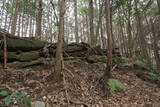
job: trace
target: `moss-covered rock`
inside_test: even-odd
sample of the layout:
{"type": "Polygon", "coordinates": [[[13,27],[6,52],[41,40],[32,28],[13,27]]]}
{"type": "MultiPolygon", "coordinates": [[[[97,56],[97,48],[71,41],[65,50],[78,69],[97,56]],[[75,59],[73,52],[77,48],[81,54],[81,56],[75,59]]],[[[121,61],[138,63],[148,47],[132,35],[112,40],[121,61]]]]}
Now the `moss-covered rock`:
{"type": "Polygon", "coordinates": [[[66,58],[68,59],[64,58],[64,63],[65,65],[69,65],[78,64],[85,63],[87,62],[83,61],[83,58],[75,57],[77,58],[72,58],[70,59],[66,58]]]}
{"type": "Polygon", "coordinates": [[[89,55],[91,56],[86,57],[87,62],[92,63],[102,62],[106,63],[107,61],[107,57],[105,56],[93,55],[89,55]]]}
{"type": "MultiPolygon", "coordinates": [[[[28,52],[7,52],[7,56],[9,61],[23,61],[21,62],[25,61],[23,62],[27,61],[31,61],[39,58],[40,57],[40,53],[37,51],[32,51],[28,52]]],[[[3,52],[1,49],[0,54],[1,59],[3,59],[3,52]]]]}
{"type": "Polygon", "coordinates": [[[24,68],[37,65],[44,64],[43,60],[34,60],[36,61],[28,62],[20,62],[16,61],[11,63],[8,63],[8,67],[15,68],[24,68]]]}
{"type": "Polygon", "coordinates": [[[132,64],[130,64],[128,59],[126,57],[118,56],[119,57],[115,57],[113,62],[119,66],[117,67],[123,67],[121,68],[125,67],[123,68],[130,67],[132,66],[132,64]]]}
{"type": "Polygon", "coordinates": [[[139,60],[137,60],[133,63],[134,67],[143,69],[147,69],[148,67],[146,66],[148,65],[143,62],[139,60]]]}
{"type": "Polygon", "coordinates": [[[7,47],[9,51],[17,51],[15,50],[28,51],[37,50],[43,48],[45,46],[46,42],[37,40],[27,40],[21,39],[11,38],[7,38],[7,47]]]}
{"type": "Polygon", "coordinates": [[[101,71],[105,71],[107,67],[107,64],[103,62],[97,62],[99,63],[94,63],[96,67],[97,65],[98,67],[101,71]]]}
{"type": "Polygon", "coordinates": [[[140,71],[142,72],[138,72],[136,73],[137,77],[141,78],[142,80],[150,82],[155,83],[160,85],[160,75],[154,72],[150,72],[140,71]]]}

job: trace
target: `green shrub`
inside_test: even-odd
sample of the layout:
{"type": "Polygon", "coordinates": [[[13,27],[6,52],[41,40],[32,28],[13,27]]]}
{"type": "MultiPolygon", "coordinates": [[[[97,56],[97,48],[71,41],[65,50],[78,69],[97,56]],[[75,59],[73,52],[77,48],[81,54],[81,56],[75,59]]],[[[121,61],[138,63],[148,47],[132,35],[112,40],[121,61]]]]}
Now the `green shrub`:
{"type": "Polygon", "coordinates": [[[116,57],[115,62],[118,66],[123,67],[129,67],[131,65],[128,63],[128,59],[124,57],[116,57]]]}
{"type": "Polygon", "coordinates": [[[135,65],[141,68],[146,68],[147,66],[145,63],[139,60],[137,60],[134,62],[134,66],[135,65]]]}
{"type": "Polygon", "coordinates": [[[31,107],[31,101],[27,95],[26,93],[22,92],[17,92],[9,93],[8,91],[2,90],[4,91],[0,91],[0,96],[4,97],[3,98],[2,100],[6,106],[9,106],[11,103],[16,102],[18,102],[16,103],[20,106],[18,107],[31,107]]]}
{"type": "Polygon", "coordinates": [[[149,69],[156,70],[156,65],[151,62],[149,63],[146,64],[146,65],[149,69]]]}
{"type": "Polygon", "coordinates": [[[118,88],[119,89],[124,91],[125,90],[125,86],[119,81],[114,79],[109,79],[109,81],[107,83],[109,87],[109,90],[112,96],[115,96],[115,92],[118,88]]]}
{"type": "Polygon", "coordinates": [[[160,75],[153,73],[148,73],[149,75],[149,79],[153,81],[160,81],[160,75]]]}
{"type": "Polygon", "coordinates": [[[119,63],[127,63],[128,62],[127,58],[123,57],[116,57],[116,62],[119,63]]]}

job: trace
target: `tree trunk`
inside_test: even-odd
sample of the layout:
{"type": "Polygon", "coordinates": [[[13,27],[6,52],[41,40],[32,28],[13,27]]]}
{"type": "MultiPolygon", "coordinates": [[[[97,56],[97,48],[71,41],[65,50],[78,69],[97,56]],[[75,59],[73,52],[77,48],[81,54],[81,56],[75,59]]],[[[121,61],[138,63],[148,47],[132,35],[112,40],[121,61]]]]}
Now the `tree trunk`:
{"type": "Polygon", "coordinates": [[[7,45],[6,36],[7,35],[3,34],[4,46],[4,69],[8,68],[7,67],[7,45]]]}
{"type": "Polygon", "coordinates": [[[24,13],[22,13],[22,17],[21,22],[22,23],[21,26],[21,37],[24,37],[24,13]]]}
{"type": "Polygon", "coordinates": [[[128,0],[127,4],[128,6],[128,11],[127,24],[128,40],[129,53],[129,57],[133,56],[132,55],[132,47],[133,49],[132,44],[132,40],[131,27],[131,12],[132,8],[131,4],[131,0],[128,0]]]}
{"type": "Polygon", "coordinates": [[[152,43],[153,47],[154,55],[156,63],[158,69],[160,69],[160,57],[158,47],[158,35],[156,35],[155,27],[152,21],[151,22],[151,27],[152,33],[153,37],[152,35],[153,39],[152,43]]]}
{"type": "Polygon", "coordinates": [[[14,35],[15,35],[16,29],[17,20],[18,14],[18,0],[16,0],[14,4],[15,5],[15,9],[14,10],[12,22],[11,29],[11,34],[14,35]]]}
{"type": "Polygon", "coordinates": [[[79,42],[79,38],[78,29],[78,25],[77,12],[77,0],[74,0],[74,9],[75,21],[75,39],[78,44],[79,42]]]}
{"type": "Polygon", "coordinates": [[[146,39],[143,31],[142,24],[142,15],[141,17],[139,12],[141,11],[139,11],[137,6],[138,0],[133,1],[135,2],[135,6],[138,14],[137,14],[136,18],[137,24],[137,32],[139,40],[139,43],[142,54],[143,59],[147,61],[147,63],[150,63],[150,58],[148,54],[147,47],[146,39]]]}
{"type": "Polygon", "coordinates": [[[38,0],[38,11],[37,9],[38,12],[36,18],[36,37],[35,35],[36,39],[42,40],[41,39],[41,30],[42,16],[42,9],[43,11],[42,6],[42,0],[38,0]]]}
{"type": "Polygon", "coordinates": [[[157,0],[157,4],[159,9],[159,15],[160,13],[160,0],[157,0]]]}
{"type": "Polygon", "coordinates": [[[95,46],[96,42],[95,44],[95,39],[96,39],[94,35],[94,25],[93,20],[94,22],[93,18],[94,20],[94,14],[93,10],[94,12],[93,8],[94,10],[93,5],[93,0],[89,0],[89,9],[90,9],[89,13],[89,17],[90,29],[90,38],[91,42],[90,40],[91,44],[90,42],[91,46],[95,46]]]}
{"type": "MultiPolygon", "coordinates": [[[[99,10],[99,18],[98,18],[98,22],[97,23],[98,24],[96,29],[96,34],[95,37],[96,38],[95,40],[97,44],[97,39],[99,35],[99,30],[101,25],[100,24],[102,24],[102,11],[103,11],[103,3],[98,5],[100,5],[100,10],[99,10]]],[[[102,1],[103,2],[103,1],[102,1]]]]}
{"type": "Polygon", "coordinates": [[[21,25],[20,27],[21,23],[21,14],[19,14],[18,23],[18,35],[20,38],[20,33],[21,25]]]}
{"type": "Polygon", "coordinates": [[[63,60],[62,55],[63,57],[62,53],[62,49],[64,34],[64,21],[65,7],[65,0],[60,0],[59,9],[60,9],[59,18],[59,28],[58,41],[56,51],[56,55],[55,68],[54,75],[54,79],[56,82],[60,82],[62,78],[61,79],[61,74],[62,70],[63,60]]]}
{"type": "Polygon", "coordinates": [[[108,44],[108,50],[107,54],[108,52],[107,57],[107,69],[105,73],[105,75],[107,78],[108,80],[111,76],[112,62],[112,40],[111,25],[111,18],[110,14],[111,16],[110,11],[110,0],[106,0],[105,3],[106,18],[106,24],[107,30],[108,44]]]}

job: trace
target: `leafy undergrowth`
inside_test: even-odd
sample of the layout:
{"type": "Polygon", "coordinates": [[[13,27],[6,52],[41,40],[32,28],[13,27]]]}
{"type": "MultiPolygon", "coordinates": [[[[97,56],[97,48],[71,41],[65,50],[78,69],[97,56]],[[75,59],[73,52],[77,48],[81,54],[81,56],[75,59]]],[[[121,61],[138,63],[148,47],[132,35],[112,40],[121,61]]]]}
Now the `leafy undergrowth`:
{"type": "MultiPolygon", "coordinates": [[[[135,75],[136,69],[126,70],[122,70],[116,69],[112,74],[114,79],[119,80],[124,85],[125,89],[124,91],[116,91],[114,96],[110,96],[108,97],[104,96],[103,90],[103,86],[99,83],[100,78],[103,74],[104,71],[96,64],[89,64],[80,62],[76,62],[76,63],[64,66],[69,70],[64,70],[65,80],[65,89],[63,83],[57,84],[52,83],[52,79],[50,66],[44,66],[17,70],[13,69],[8,69],[5,71],[0,71],[0,87],[6,87],[10,92],[21,91],[25,92],[28,94],[32,101],[42,101],[46,103],[46,107],[67,107],[68,103],[67,102],[69,99],[70,107],[147,107],[145,106],[152,107],[159,107],[160,103],[160,87],[156,84],[151,83],[143,80],[139,78],[135,75]],[[67,88],[67,93],[65,92],[67,88]]],[[[12,105],[8,107],[17,107],[12,105]]]]}

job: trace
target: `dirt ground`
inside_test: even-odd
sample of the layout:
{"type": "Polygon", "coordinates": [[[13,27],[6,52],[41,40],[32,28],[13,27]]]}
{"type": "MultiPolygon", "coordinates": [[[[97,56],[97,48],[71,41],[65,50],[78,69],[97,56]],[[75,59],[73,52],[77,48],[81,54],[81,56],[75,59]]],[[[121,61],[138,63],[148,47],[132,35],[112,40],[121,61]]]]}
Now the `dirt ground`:
{"type": "Polygon", "coordinates": [[[67,68],[63,72],[64,76],[64,80],[62,83],[56,84],[52,82],[52,77],[51,72],[52,74],[51,66],[40,66],[32,68],[20,69],[18,70],[14,69],[0,70],[0,87],[7,87],[11,91],[17,91],[15,90],[27,92],[32,101],[42,101],[46,103],[46,107],[68,107],[66,106],[73,107],[160,107],[160,87],[156,84],[144,81],[139,78],[135,75],[136,69],[131,69],[123,70],[115,69],[112,73],[113,78],[119,80],[125,85],[126,89],[125,91],[117,91],[115,96],[107,96],[109,97],[104,96],[103,90],[101,85],[99,85],[99,79],[103,74],[104,70],[95,64],[78,63],[64,67],[67,68]]]}

